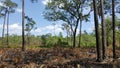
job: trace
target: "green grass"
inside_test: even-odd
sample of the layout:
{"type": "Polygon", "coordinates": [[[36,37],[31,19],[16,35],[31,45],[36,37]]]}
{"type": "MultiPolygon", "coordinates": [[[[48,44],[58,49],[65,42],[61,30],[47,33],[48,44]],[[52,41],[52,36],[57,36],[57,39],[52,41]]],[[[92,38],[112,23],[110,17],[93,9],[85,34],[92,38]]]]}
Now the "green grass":
{"type": "Polygon", "coordinates": [[[12,45],[6,46],[8,45],[1,45],[0,48],[21,48],[21,46],[12,45]]]}

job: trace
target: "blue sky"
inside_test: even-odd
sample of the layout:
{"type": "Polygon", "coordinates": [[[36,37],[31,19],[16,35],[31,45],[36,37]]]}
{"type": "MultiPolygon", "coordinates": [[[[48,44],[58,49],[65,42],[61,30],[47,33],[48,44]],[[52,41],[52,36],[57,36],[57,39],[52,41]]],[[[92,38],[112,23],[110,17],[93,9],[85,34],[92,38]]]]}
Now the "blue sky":
{"type": "MultiPolygon", "coordinates": [[[[48,0],[39,0],[38,3],[31,3],[30,0],[25,0],[25,15],[27,15],[35,20],[37,29],[36,30],[32,30],[31,33],[35,35],[40,35],[44,34],[51,33],[54,35],[54,27],[55,29],[55,34],[58,35],[60,31],[61,32],[65,35],[65,30],[64,32],[61,28],[61,23],[63,22],[59,21],[55,22],[56,24],[55,26],[51,24],[54,23],[54,22],[47,21],[42,15],[43,11],[44,11],[45,5],[46,4],[48,0]]],[[[21,23],[22,18],[21,15],[22,8],[21,10],[22,5],[21,7],[22,3],[21,0],[11,0],[19,5],[18,6],[16,9],[16,12],[12,14],[10,14],[10,20],[9,29],[10,27],[9,32],[11,34],[16,34],[20,35],[22,34],[21,31],[22,33],[21,26],[22,24],[21,23]]],[[[94,23],[93,14],[91,14],[90,22],[83,22],[83,24],[82,31],[86,30],[88,32],[92,32],[94,28],[94,23]]],[[[0,18],[0,31],[1,35],[0,36],[2,35],[2,28],[3,20],[4,19],[0,18]]],[[[79,28],[78,30],[77,34],[79,32],[79,28]]]]}

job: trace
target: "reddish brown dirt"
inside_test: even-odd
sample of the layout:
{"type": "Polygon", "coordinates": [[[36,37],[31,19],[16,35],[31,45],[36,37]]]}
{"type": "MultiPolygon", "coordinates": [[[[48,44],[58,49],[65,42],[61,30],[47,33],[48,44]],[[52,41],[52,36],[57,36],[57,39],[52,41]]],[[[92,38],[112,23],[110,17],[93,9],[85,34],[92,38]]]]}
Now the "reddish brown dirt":
{"type": "MultiPolygon", "coordinates": [[[[105,66],[108,66],[105,68],[111,68],[115,67],[112,65],[118,64],[118,63],[120,59],[118,59],[113,62],[112,57],[112,50],[108,49],[107,52],[108,58],[105,60],[101,62],[96,62],[96,51],[93,47],[93,49],[89,48],[60,48],[54,47],[56,48],[44,48],[40,49],[42,48],[36,49],[28,49],[23,52],[19,49],[15,49],[9,48],[0,49],[0,68],[17,68],[15,67],[22,68],[73,68],[71,67],[78,68],[88,68],[93,67],[91,68],[96,68],[96,66],[102,66],[101,68],[105,66]]],[[[119,58],[120,56],[120,50],[116,50],[117,57],[119,58]]],[[[117,67],[120,65],[116,65],[117,67]]]]}

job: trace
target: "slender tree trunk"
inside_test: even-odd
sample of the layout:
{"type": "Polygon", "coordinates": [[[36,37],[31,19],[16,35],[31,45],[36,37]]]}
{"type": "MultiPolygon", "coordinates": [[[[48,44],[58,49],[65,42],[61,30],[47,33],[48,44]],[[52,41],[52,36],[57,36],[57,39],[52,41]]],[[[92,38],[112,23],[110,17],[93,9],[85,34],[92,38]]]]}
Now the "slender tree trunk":
{"type": "MultiPolygon", "coordinates": [[[[9,11],[8,11],[8,16],[7,16],[7,46],[9,46],[9,11]]],[[[9,9],[8,9],[9,10],[9,9]]]]}
{"type": "MultiPolygon", "coordinates": [[[[80,27],[79,38],[79,42],[78,47],[82,46],[81,45],[81,37],[82,25],[82,15],[80,15],[80,27]]],[[[81,8],[80,12],[82,13],[83,12],[83,8],[81,6],[80,10],[81,8]]],[[[79,10],[78,9],[78,11],[79,11],[79,10]]]]}
{"type": "Polygon", "coordinates": [[[104,6],[103,2],[105,1],[101,0],[100,0],[101,2],[100,1],[101,5],[101,17],[102,29],[102,58],[105,59],[106,59],[106,26],[104,18],[104,6]]]}
{"type": "Polygon", "coordinates": [[[79,21],[79,19],[77,19],[76,25],[74,30],[73,33],[73,48],[75,48],[76,44],[76,34],[79,21]]]}
{"type": "Polygon", "coordinates": [[[119,48],[120,46],[120,36],[119,38],[119,48]]]}
{"type": "Polygon", "coordinates": [[[4,20],[2,33],[2,45],[4,42],[4,33],[5,27],[6,17],[6,13],[5,11],[4,20]]]}
{"type": "Polygon", "coordinates": [[[97,11],[97,9],[96,0],[93,0],[94,13],[94,18],[95,26],[95,30],[96,40],[96,44],[97,56],[97,61],[100,62],[101,61],[101,57],[100,46],[100,37],[99,32],[98,19],[97,14],[98,16],[97,11]]]}
{"type": "Polygon", "coordinates": [[[67,32],[67,45],[68,43],[68,30],[67,32]]]}
{"type": "Polygon", "coordinates": [[[22,51],[26,50],[25,49],[25,45],[24,47],[25,44],[24,39],[24,0],[22,0],[22,51]]]}
{"type": "Polygon", "coordinates": [[[70,37],[71,42],[71,46],[73,43],[73,36],[72,31],[70,37]]]}
{"type": "Polygon", "coordinates": [[[73,48],[75,48],[76,42],[76,32],[73,32],[73,48]]]}
{"type": "Polygon", "coordinates": [[[80,20],[80,27],[79,38],[79,43],[78,47],[82,46],[81,45],[81,37],[82,25],[82,20],[80,20]]]}
{"type": "Polygon", "coordinates": [[[28,42],[28,46],[30,46],[30,33],[29,31],[27,36],[28,42]]]}
{"type": "Polygon", "coordinates": [[[70,33],[70,37],[71,45],[73,48],[73,35],[74,31],[72,25],[72,23],[71,25],[69,21],[68,24],[69,26],[70,24],[70,30],[71,28],[70,33]]]}
{"type": "Polygon", "coordinates": [[[112,17],[113,29],[113,56],[114,60],[116,57],[115,46],[116,48],[115,42],[116,44],[115,33],[115,4],[114,0],[112,0],[112,17]]]}

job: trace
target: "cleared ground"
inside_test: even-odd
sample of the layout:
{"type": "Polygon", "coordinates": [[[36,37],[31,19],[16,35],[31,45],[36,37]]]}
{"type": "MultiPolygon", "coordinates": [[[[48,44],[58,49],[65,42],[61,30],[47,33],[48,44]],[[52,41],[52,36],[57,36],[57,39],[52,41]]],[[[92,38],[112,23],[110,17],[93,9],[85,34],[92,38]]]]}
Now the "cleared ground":
{"type": "Polygon", "coordinates": [[[60,48],[54,47],[56,48],[39,48],[31,49],[27,49],[23,52],[18,48],[19,49],[11,48],[1,48],[0,51],[0,68],[17,68],[15,67],[20,68],[97,68],[95,67],[100,68],[120,68],[119,65],[120,67],[120,58],[119,60],[120,54],[120,50],[116,50],[116,52],[118,59],[117,59],[113,61],[112,56],[112,50],[108,49],[107,52],[108,58],[105,60],[99,63],[100,62],[96,62],[96,52],[95,48],[60,48]]]}

